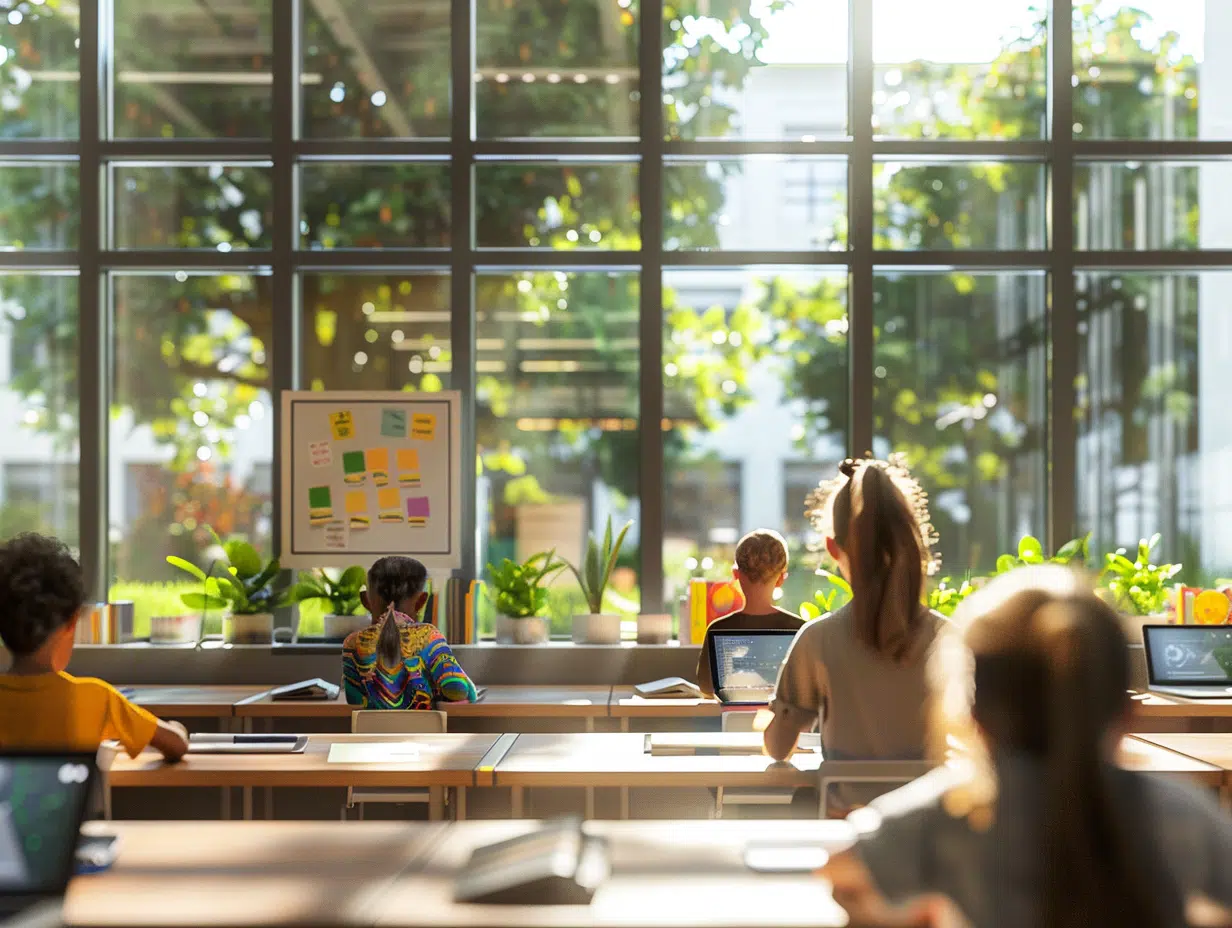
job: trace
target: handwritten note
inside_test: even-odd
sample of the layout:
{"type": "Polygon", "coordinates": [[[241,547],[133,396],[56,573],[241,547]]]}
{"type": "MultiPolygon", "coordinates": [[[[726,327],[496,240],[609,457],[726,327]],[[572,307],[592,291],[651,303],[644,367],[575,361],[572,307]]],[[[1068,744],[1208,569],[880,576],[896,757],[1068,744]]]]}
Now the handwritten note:
{"type": "Polygon", "coordinates": [[[405,409],[386,408],[382,410],[381,425],[381,436],[392,438],[406,438],[407,432],[407,418],[405,409]]]}
{"type": "Polygon", "coordinates": [[[309,446],[310,460],[313,467],[318,468],[332,466],[333,460],[332,443],[329,441],[312,442],[309,446]]]}
{"type": "Polygon", "coordinates": [[[412,415],[411,430],[411,437],[416,440],[427,441],[433,440],[435,436],[436,415],[428,413],[416,413],[412,415]]]}
{"type": "Polygon", "coordinates": [[[324,537],[325,548],[333,550],[347,550],[349,540],[347,523],[343,521],[332,521],[325,524],[324,537]]]}
{"type": "Polygon", "coordinates": [[[343,441],[355,437],[355,429],[353,417],[350,411],[340,411],[330,414],[329,419],[334,441],[343,441]]]}

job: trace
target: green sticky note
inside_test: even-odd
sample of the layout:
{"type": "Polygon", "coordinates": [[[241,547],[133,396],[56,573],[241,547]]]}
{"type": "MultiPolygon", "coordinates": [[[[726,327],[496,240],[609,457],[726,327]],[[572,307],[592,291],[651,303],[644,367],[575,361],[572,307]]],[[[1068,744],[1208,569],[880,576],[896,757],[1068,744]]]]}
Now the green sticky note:
{"type": "Polygon", "coordinates": [[[382,409],[381,432],[382,437],[405,438],[407,430],[407,418],[405,410],[393,408],[382,409]]]}
{"type": "Polygon", "coordinates": [[[357,474],[364,473],[366,469],[365,455],[363,451],[349,451],[344,453],[342,457],[344,474],[357,474]]]}
{"type": "Polygon", "coordinates": [[[329,487],[313,487],[309,489],[309,504],[311,509],[326,508],[332,508],[332,503],[331,492],[329,487]]]}

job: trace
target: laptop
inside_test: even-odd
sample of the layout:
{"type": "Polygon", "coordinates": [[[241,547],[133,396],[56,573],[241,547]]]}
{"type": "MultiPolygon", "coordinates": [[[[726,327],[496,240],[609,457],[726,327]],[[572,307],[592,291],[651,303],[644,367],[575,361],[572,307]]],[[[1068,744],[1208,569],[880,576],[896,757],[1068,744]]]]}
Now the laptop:
{"type": "Polygon", "coordinates": [[[1232,699],[1232,626],[1151,625],[1142,627],[1150,692],[1190,699],[1232,699]]]}
{"type": "Polygon", "coordinates": [[[0,922],[12,919],[15,923],[30,924],[57,919],[75,864],[75,857],[81,826],[87,814],[97,770],[94,754],[58,753],[0,753],[0,922]]]}
{"type": "Polygon", "coordinates": [[[796,635],[796,631],[783,629],[714,629],[707,635],[713,688],[718,700],[725,705],[766,705],[772,697],[781,665],[796,635]]]}

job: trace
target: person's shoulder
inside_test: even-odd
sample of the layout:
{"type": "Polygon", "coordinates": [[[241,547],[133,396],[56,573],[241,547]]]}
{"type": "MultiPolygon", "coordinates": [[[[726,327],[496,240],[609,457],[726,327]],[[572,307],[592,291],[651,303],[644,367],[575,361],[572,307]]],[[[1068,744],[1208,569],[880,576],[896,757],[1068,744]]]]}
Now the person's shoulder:
{"type": "MultiPolygon", "coordinates": [[[[115,696],[128,701],[121,691],[110,683],[99,678],[89,677],[78,677],[62,672],[51,676],[59,679],[59,685],[71,686],[76,694],[96,694],[102,696],[115,696]]],[[[56,685],[53,679],[52,685],[56,685]]]]}
{"type": "Polygon", "coordinates": [[[797,629],[802,628],[807,623],[800,615],[781,608],[776,608],[776,619],[780,623],[779,627],[786,629],[797,629]]]}
{"type": "Polygon", "coordinates": [[[352,632],[344,639],[343,648],[347,650],[355,650],[363,646],[369,646],[376,638],[379,633],[379,627],[375,625],[371,625],[365,628],[352,632]]]}

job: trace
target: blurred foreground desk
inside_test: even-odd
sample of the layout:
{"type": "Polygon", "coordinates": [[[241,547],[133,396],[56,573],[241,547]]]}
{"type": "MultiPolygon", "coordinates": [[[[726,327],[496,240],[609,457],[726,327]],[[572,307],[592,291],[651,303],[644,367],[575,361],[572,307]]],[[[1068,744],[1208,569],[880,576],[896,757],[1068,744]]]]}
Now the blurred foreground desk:
{"type": "Polygon", "coordinates": [[[1133,739],[1155,748],[1186,756],[1195,762],[1215,767],[1222,771],[1221,796],[1225,807],[1232,809],[1232,734],[1210,733],[1191,733],[1187,734],[1135,734],[1133,739]]]}
{"type": "Polygon", "coordinates": [[[850,843],[850,829],[842,822],[594,822],[586,830],[611,840],[613,873],[588,907],[462,905],[453,902],[453,879],[474,848],[532,831],[538,823],[499,821],[444,825],[396,823],[115,823],[121,841],[117,862],[108,873],[74,880],[66,904],[66,924],[72,928],[255,928],[262,926],[312,926],[417,928],[425,924],[477,928],[591,926],[621,928],[824,928],[846,924],[846,916],[833,902],[826,883],[811,875],[760,875],[745,869],[742,852],[749,843],[817,843],[837,850],[850,843]]]}

